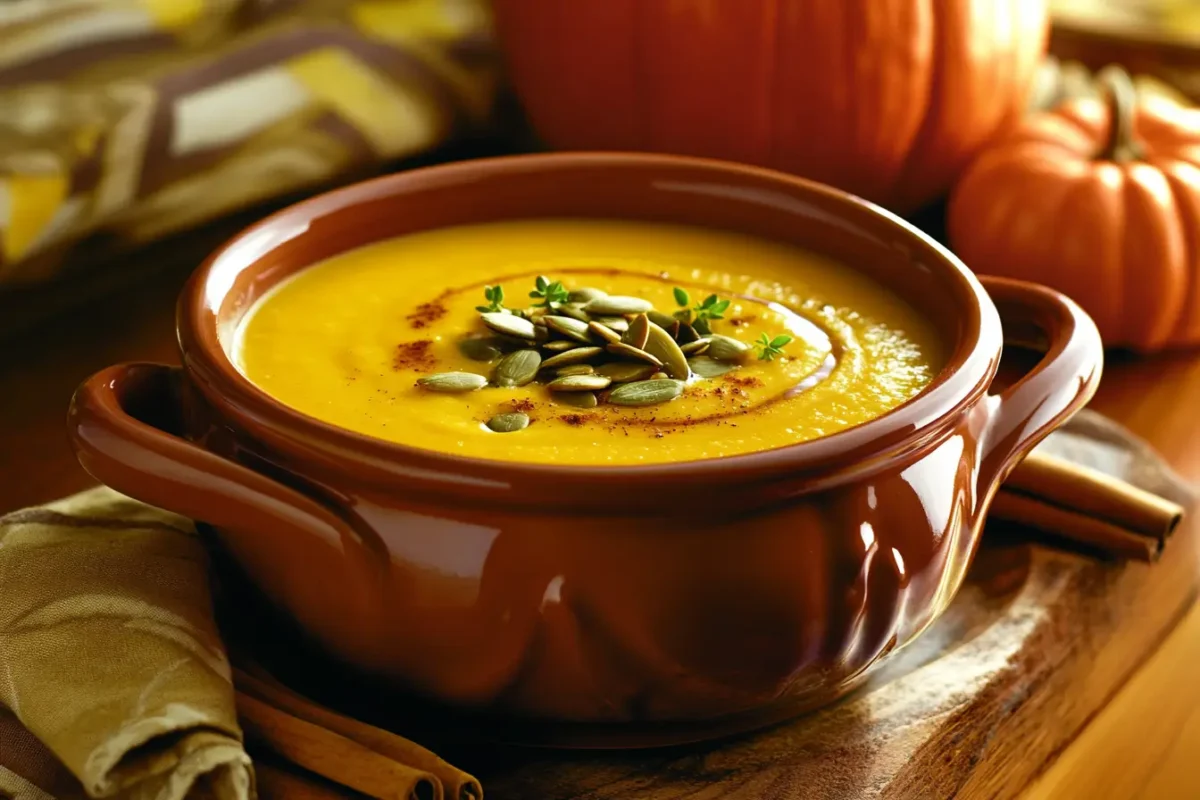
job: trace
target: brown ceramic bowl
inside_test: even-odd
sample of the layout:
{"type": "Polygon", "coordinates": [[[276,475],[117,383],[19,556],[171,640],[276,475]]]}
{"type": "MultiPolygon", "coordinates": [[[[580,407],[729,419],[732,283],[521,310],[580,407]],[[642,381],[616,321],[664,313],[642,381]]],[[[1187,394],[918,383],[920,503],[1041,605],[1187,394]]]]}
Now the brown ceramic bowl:
{"type": "Polygon", "coordinates": [[[1051,290],[1016,282],[976,278],[946,250],[896,217],[839,191],[766,170],[713,161],[627,154],[556,154],[473,161],[394,175],[325,194],[272,216],[229,242],[197,271],[182,296],[177,317],[183,368],[141,364],[111,367],[85,382],[75,397],[69,423],[80,462],[99,480],[131,496],[211,524],[225,550],[265,595],[335,658],[388,684],[453,706],[527,719],[670,730],[669,738],[699,738],[823,704],[853,688],[881,658],[916,637],[951,602],[975,549],[988,500],[1016,459],[1088,400],[1101,374],[1101,346],[1095,327],[1077,306],[1051,290]],[[718,227],[792,243],[826,254],[896,290],[937,324],[951,352],[949,365],[923,394],[881,418],[826,438],[755,454],[659,466],[601,468],[506,464],[408,448],[344,431],[285,407],[251,385],[232,365],[229,352],[240,318],[269,287],[310,264],[372,241],[441,226],[544,216],[616,217],[718,227]],[[1002,349],[1001,321],[1014,336],[1043,345],[1047,355],[1021,381],[999,393],[990,391],[1002,349]]]}

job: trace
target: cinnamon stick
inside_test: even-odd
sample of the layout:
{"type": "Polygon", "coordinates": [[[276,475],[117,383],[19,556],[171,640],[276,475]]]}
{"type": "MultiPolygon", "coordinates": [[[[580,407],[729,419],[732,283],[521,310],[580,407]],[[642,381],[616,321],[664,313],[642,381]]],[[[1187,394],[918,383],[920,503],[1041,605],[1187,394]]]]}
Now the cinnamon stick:
{"type": "Polygon", "coordinates": [[[291,715],[241,691],[236,691],[236,705],[240,721],[249,741],[260,745],[290,762],[341,785],[380,800],[443,800],[441,785],[431,774],[391,759],[347,738],[291,715]]]}
{"type": "Polygon", "coordinates": [[[1166,541],[1182,519],[1184,509],[1179,505],[1093,469],[1056,457],[1034,452],[1015,468],[993,501],[991,512],[995,517],[1027,525],[1106,553],[1116,558],[1152,562],[1159,556],[1166,541]]]}
{"type": "Polygon", "coordinates": [[[272,680],[254,676],[242,669],[234,668],[234,679],[239,691],[255,697],[286,713],[359,744],[396,762],[404,764],[435,777],[444,789],[447,800],[483,800],[483,791],[479,781],[469,774],[444,761],[434,753],[409,740],[390,732],[342,715],[315,703],[272,680]]]}
{"type": "Polygon", "coordinates": [[[260,800],[346,800],[346,794],[288,770],[255,758],[255,771],[257,787],[257,795],[260,800]]]}

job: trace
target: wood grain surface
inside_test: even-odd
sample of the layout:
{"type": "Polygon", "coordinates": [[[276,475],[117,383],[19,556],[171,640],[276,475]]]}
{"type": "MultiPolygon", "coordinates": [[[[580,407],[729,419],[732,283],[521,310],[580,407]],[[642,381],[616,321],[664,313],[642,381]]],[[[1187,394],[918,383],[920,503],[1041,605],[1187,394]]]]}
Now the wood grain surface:
{"type": "MultiPolygon", "coordinates": [[[[1028,797],[1200,798],[1200,688],[1193,675],[1200,648],[1200,612],[1189,611],[1200,569],[1200,530],[1192,520],[1184,524],[1158,565],[1109,565],[1029,544],[1020,532],[992,527],[966,587],[945,617],[856,694],[828,710],[742,739],[673,751],[603,754],[480,749],[453,755],[485,781],[488,797],[496,800],[744,798],[991,798],[1028,797]]],[[[62,421],[72,389],[92,371],[117,361],[146,359],[176,361],[172,302],[184,277],[214,237],[210,232],[182,250],[176,242],[170,262],[130,289],[0,342],[0,512],[48,500],[92,484],[70,454],[62,421]]],[[[1116,418],[1155,444],[1184,478],[1200,482],[1200,432],[1195,410],[1200,401],[1200,356],[1178,355],[1138,361],[1117,359],[1109,366],[1094,407],[1116,418]]]]}

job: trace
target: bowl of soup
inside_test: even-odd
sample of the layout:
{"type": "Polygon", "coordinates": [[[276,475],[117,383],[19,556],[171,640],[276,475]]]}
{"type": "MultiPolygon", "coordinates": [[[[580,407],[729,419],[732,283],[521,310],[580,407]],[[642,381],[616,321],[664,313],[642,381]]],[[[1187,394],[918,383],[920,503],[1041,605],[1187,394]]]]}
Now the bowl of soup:
{"type": "Polygon", "coordinates": [[[1103,358],[1095,326],[1076,305],[1048,288],[978,277],[932,239],[889,213],[837,190],[774,172],[716,161],[638,154],[566,153],[480,160],[392,175],[321,195],[269,217],[223,246],[191,278],[177,306],[182,366],[119,364],[87,380],[73,400],[69,427],[80,461],[93,476],[125,494],[202,521],[263,597],[332,659],[375,683],[461,710],[563,728],[670,730],[673,741],[754,725],[829,702],[859,684],[881,660],[919,635],[951,603],[976,548],[989,499],[1017,460],[1089,399],[1103,358]],[[992,387],[1005,339],[1045,352],[1028,374],[1002,389],[992,387]]]}

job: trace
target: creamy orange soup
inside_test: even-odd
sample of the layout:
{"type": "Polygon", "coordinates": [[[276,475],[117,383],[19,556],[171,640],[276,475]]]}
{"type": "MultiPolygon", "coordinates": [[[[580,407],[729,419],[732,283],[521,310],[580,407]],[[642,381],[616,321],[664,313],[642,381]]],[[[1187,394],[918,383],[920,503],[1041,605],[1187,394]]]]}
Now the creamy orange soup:
{"type": "MultiPolygon", "coordinates": [[[[624,465],[697,460],[772,449],[828,435],[880,416],[915,396],[931,382],[945,357],[932,325],[893,293],[843,265],[792,247],[729,232],[620,221],[531,220],[439,229],[369,245],[305,269],[264,297],[242,323],[235,357],[242,374],[271,396],[310,416],[359,433],[410,446],[483,459],[577,465],[624,465]],[[645,407],[605,403],[617,384],[591,393],[599,404],[590,409],[546,386],[558,370],[544,369],[531,384],[446,393],[430,390],[430,376],[464,372],[493,380],[497,361],[476,360],[494,352],[478,346],[492,341],[505,351],[542,346],[493,337],[476,307],[489,305],[484,287],[503,286],[506,307],[522,309],[541,298],[530,299],[538,274],[560,282],[566,290],[593,289],[611,295],[644,299],[666,316],[682,310],[675,289],[683,289],[693,307],[711,295],[728,304],[709,330],[750,347],[734,367],[707,356],[691,364],[730,370],[714,377],[680,376],[677,398],[645,407]],[[498,434],[487,425],[504,414],[522,414],[528,427],[498,434]],[[772,354],[755,344],[765,335],[768,342],[792,339],[772,354]]],[[[586,345],[605,351],[590,362],[645,362],[609,352],[603,338],[586,345]]]]}

